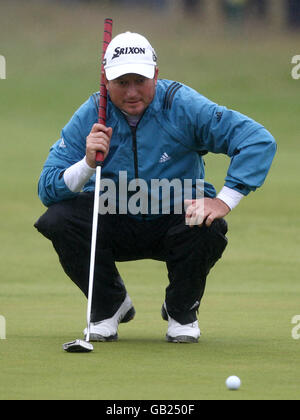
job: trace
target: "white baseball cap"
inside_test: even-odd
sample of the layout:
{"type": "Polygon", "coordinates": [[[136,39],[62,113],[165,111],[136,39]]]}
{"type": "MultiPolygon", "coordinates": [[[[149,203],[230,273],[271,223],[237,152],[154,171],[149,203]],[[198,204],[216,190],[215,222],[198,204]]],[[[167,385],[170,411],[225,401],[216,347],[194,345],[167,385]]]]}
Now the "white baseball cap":
{"type": "Polygon", "coordinates": [[[145,37],[136,33],[126,32],[115,37],[108,46],[106,52],[104,59],[104,68],[106,73],[106,77],[109,81],[130,73],[138,74],[150,79],[153,79],[155,75],[155,70],[157,63],[157,57],[155,51],[145,37]]]}

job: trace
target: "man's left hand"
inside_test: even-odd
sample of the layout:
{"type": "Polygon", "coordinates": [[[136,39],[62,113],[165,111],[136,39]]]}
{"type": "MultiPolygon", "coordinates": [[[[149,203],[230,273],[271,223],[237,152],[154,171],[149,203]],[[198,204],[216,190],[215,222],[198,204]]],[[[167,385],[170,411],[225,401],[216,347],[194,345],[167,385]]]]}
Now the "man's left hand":
{"type": "Polygon", "coordinates": [[[193,200],[185,200],[186,218],[186,224],[191,227],[196,226],[202,226],[204,222],[207,227],[211,226],[214,220],[224,218],[231,210],[226,203],[221,200],[217,198],[212,199],[208,198],[193,200]]]}

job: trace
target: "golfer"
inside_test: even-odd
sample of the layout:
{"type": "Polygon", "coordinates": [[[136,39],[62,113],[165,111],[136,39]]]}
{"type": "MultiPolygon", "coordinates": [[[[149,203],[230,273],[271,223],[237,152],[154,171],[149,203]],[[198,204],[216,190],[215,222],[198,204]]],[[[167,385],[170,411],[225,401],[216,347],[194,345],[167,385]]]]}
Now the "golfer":
{"type": "MultiPolygon", "coordinates": [[[[224,217],[239,204],[241,199],[263,185],[276,151],[276,144],[271,134],[261,125],[242,114],[217,105],[182,83],[158,79],[157,55],[149,42],[141,35],[128,32],[114,38],[108,47],[104,60],[105,82],[108,91],[107,126],[98,124],[99,93],[93,94],[76,112],[61,132],[61,137],[52,147],[41,174],[39,182],[39,197],[48,209],[35,224],[37,230],[52,242],[64,271],[87,297],[88,287],[95,176],[95,152],[102,151],[105,159],[102,170],[102,189],[97,242],[95,277],[90,341],[114,341],[118,339],[118,324],[134,319],[135,310],[115,262],[151,259],[165,262],[169,281],[163,301],[162,316],[168,323],[166,338],[169,342],[197,343],[201,334],[197,318],[198,310],[205,290],[207,275],[221,257],[227,245],[227,224],[224,217]],[[203,155],[210,153],[228,155],[230,161],[223,188],[218,192],[205,179],[203,155]],[[166,185],[161,181],[169,182],[169,194],[156,187],[166,185]]],[[[149,291],[149,284],[144,284],[144,272],[139,274],[142,287],[149,291]]]]}

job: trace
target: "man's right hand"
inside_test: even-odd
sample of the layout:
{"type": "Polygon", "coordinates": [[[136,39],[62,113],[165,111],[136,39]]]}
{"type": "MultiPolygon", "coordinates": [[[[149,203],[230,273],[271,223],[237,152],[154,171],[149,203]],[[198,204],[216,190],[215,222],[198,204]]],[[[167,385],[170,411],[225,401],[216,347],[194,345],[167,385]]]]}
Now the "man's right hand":
{"type": "Polygon", "coordinates": [[[92,168],[96,168],[96,153],[100,151],[104,154],[104,159],[106,158],[109,152],[110,143],[113,131],[112,128],[104,126],[104,125],[96,123],[93,126],[91,131],[89,135],[86,139],[86,161],[88,165],[92,168]]]}

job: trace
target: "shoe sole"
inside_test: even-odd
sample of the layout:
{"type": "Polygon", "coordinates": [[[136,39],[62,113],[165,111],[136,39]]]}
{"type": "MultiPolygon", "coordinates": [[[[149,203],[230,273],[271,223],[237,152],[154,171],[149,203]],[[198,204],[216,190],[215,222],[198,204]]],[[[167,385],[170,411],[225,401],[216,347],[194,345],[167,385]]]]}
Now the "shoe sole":
{"type": "MultiPolygon", "coordinates": [[[[118,340],[118,334],[117,334],[107,337],[101,335],[95,334],[90,334],[90,342],[114,342],[118,340]]],[[[132,307],[125,315],[121,321],[119,322],[122,323],[127,323],[134,319],[136,312],[134,307],[132,307]]],[[[86,335],[85,338],[86,340],[86,335]]]]}
{"type": "Polygon", "coordinates": [[[118,334],[112,336],[106,337],[96,334],[90,334],[90,342],[114,342],[118,340],[118,334]]]}
{"type": "Polygon", "coordinates": [[[185,343],[189,344],[194,343],[199,343],[199,339],[191,336],[182,336],[172,337],[168,335],[166,335],[166,338],[167,342],[178,343],[185,343]]]}

